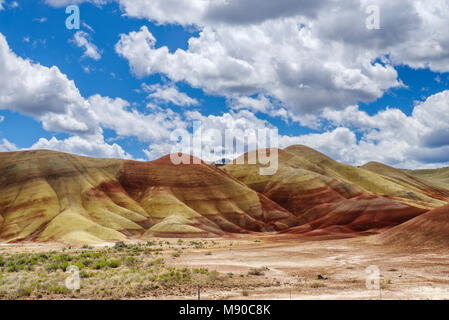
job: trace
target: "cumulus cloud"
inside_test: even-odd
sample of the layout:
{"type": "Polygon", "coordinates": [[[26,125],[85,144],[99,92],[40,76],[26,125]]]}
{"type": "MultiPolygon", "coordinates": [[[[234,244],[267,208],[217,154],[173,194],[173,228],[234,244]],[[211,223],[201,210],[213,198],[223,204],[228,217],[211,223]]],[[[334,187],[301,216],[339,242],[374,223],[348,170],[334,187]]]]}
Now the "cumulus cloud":
{"type": "Polygon", "coordinates": [[[73,82],[55,66],[49,68],[19,57],[11,51],[4,36],[0,32],[0,75],[0,109],[8,109],[32,116],[42,122],[45,129],[53,131],[62,131],[76,133],[92,133],[96,130],[92,114],[88,105],[81,95],[73,82]]]}
{"type": "Polygon", "coordinates": [[[209,0],[156,0],[152,1],[142,0],[119,0],[120,5],[125,14],[132,17],[143,18],[162,24],[169,23],[188,25],[196,24],[203,19],[202,17],[211,1],[209,0]]]}
{"type": "Polygon", "coordinates": [[[89,98],[89,102],[98,122],[102,127],[114,130],[119,136],[135,136],[140,140],[145,142],[154,141],[159,141],[169,136],[170,132],[178,128],[183,128],[187,126],[181,119],[180,115],[168,109],[161,111],[152,112],[148,114],[141,113],[134,109],[129,110],[129,102],[119,98],[115,99],[95,95],[89,98]]]}
{"type": "Polygon", "coordinates": [[[84,48],[84,52],[83,57],[88,57],[98,61],[99,60],[101,59],[101,54],[99,50],[95,44],[91,42],[90,36],[85,32],[83,31],[80,31],[76,32],[72,41],[80,48],[84,48]]]}
{"type": "Polygon", "coordinates": [[[110,145],[105,142],[103,136],[103,128],[113,129],[120,136],[135,136],[144,141],[157,140],[167,136],[172,128],[186,126],[180,120],[180,116],[169,110],[147,114],[142,114],[135,110],[129,110],[129,103],[119,98],[114,99],[97,95],[86,98],[82,97],[74,82],[70,80],[56,66],[49,68],[22,58],[13,53],[9,47],[4,36],[0,33],[0,87],[0,109],[7,109],[31,116],[41,122],[45,130],[68,133],[74,135],[64,140],[48,139],[40,139],[32,148],[50,148],[63,151],[106,157],[114,157],[129,156],[116,144],[110,145]]]}
{"type": "Polygon", "coordinates": [[[397,73],[393,67],[371,62],[369,57],[354,57],[337,44],[321,42],[311,38],[311,32],[306,29],[298,29],[297,22],[291,18],[281,21],[271,21],[259,26],[233,27],[214,29],[205,27],[198,38],[190,38],[188,51],[179,49],[171,54],[166,46],[155,48],[156,40],[145,25],[138,31],[123,35],[116,46],[116,51],[129,61],[131,69],[138,77],[159,73],[164,74],[174,81],[185,81],[193,87],[202,88],[206,93],[222,95],[230,98],[253,95],[261,92],[282,102],[289,108],[300,114],[314,113],[327,106],[341,106],[359,101],[370,101],[381,96],[386,89],[401,85],[397,80],[397,73]]]}
{"type": "Polygon", "coordinates": [[[16,145],[8,141],[7,139],[3,138],[0,142],[0,152],[6,152],[17,151],[18,149],[16,145]]]}
{"type": "Polygon", "coordinates": [[[148,99],[153,103],[158,104],[170,103],[174,105],[181,106],[195,106],[200,103],[195,99],[190,97],[186,94],[179,91],[175,84],[167,84],[163,85],[159,84],[148,85],[146,84],[142,84],[142,89],[148,93],[148,99]]]}
{"type": "MultiPolygon", "coordinates": [[[[429,97],[424,101],[417,103],[411,115],[407,115],[397,108],[391,108],[380,111],[372,116],[355,106],[350,106],[342,110],[325,109],[319,116],[323,121],[324,132],[301,135],[297,136],[279,135],[279,147],[283,148],[296,144],[303,144],[318,150],[339,161],[355,165],[362,165],[370,161],[378,161],[401,168],[433,168],[449,165],[449,139],[447,133],[449,129],[449,89],[429,97]]],[[[251,111],[245,110],[227,112],[222,115],[204,115],[196,111],[185,111],[185,122],[200,121],[203,134],[202,138],[205,160],[214,161],[222,158],[222,154],[228,154],[230,159],[236,157],[240,154],[225,149],[222,139],[215,139],[214,133],[218,131],[223,135],[226,131],[236,138],[236,142],[246,145],[254,145],[255,139],[248,132],[260,129],[271,129],[275,128],[267,121],[258,118],[251,111]],[[211,155],[210,150],[218,150],[219,154],[211,155]]],[[[173,151],[174,142],[167,138],[150,145],[146,153],[149,158],[153,159],[173,151]]],[[[181,151],[184,145],[180,143],[174,146],[181,151]]],[[[190,137],[192,132],[184,130],[185,136],[190,137]]]]}
{"type": "Polygon", "coordinates": [[[129,16],[148,19],[154,22],[198,26],[201,31],[199,36],[190,38],[188,49],[171,52],[165,46],[156,46],[157,39],[144,27],[121,37],[116,46],[116,51],[129,62],[132,72],[139,78],[158,73],[162,74],[175,81],[185,81],[194,87],[203,89],[207,93],[221,95],[231,99],[261,95],[280,101],[291,119],[306,118],[301,123],[308,125],[307,119],[327,107],[340,108],[361,102],[373,101],[380,97],[388,90],[403,85],[393,66],[405,64],[415,68],[428,67],[435,71],[449,71],[449,37],[445,31],[449,26],[449,10],[447,1],[439,0],[432,2],[400,0],[394,2],[385,0],[375,1],[380,9],[381,27],[378,31],[366,29],[366,7],[372,3],[368,0],[332,1],[296,1],[286,0],[274,2],[266,0],[226,1],[192,0],[165,1],[138,1],[120,0],[122,10],[129,16]]]}
{"type": "MultiPolygon", "coordinates": [[[[178,130],[180,141],[169,138],[149,145],[148,149],[144,151],[149,159],[154,159],[173,152],[180,152],[191,153],[201,156],[204,161],[217,161],[223,158],[234,159],[238,157],[244,152],[259,148],[257,135],[266,133],[276,128],[267,121],[257,117],[251,112],[247,110],[239,110],[217,115],[204,115],[196,111],[185,111],[185,121],[191,124],[196,121],[196,129],[202,128],[195,137],[201,137],[201,144],[192,142],[193,136],[192,130],[178,130]],[[234,143],[226,145],[225,140],[226,136],[234,138],[234,143]],[[242,146],[242,149],[236,149],[237,145],[242,146]]],[[[334,158],[347,163],[355,163],[359,160],[356,153],[358,147],[356,134],[348,128],[338,127],[328,132],[295,136],[290,136],[279,134],[277,142],[273,141],[267,146],[283,148],[296,144],[304,144],[323,152],[334,158]]],[[[178,135],[171,137],[177,139],[178,135]]]]}
{"type": "Polygon", "coordinates": [[[193,24],[201,27],[210,26],[219,28],[220,24],[231,25],[261,25],[268,20],[281,20],[293,16],[298,24],[309,25],[316,39],[335,41],[358,48],[381,50],[378,55],[390,53],[398,64],[405,63],[417,67],[444,68],[446,71],[448,67],[443,65],[443,61],[447,61],[448,35],[444,30],[448,29],[449,4],[444,0],[427,1],[419,0],[415,1],[403,0],[392,1],[379,0],[374,3],[379,7],[381,16],[381,29],[373,31],[365,27],[367,6],[374,2],[367,0],[351,0],[347,1],[323,0],[282,0],[274,2],[269,0],[229,0],[225,1],[199,0],[118,0],[124,12],[129,16],[143,18],[160,23],[188,25],[193,24]]]}
{"type": "MultiPolygon", "coordinates": [[[[444,0],[427,1],[421,0],[414,1],[404,0],[391,1],[387,0],[379,0],[375,2],[381,12],[381,29],[373,31],[365,28],[366,7],[374,2],[367,0],[350,0],[346,1],[326,0],[282,0],[276,1],[264,0],[116,0],[119,4],[123,12],[130,17],[143,18],[161,24],[195,25],[200,28],[211,27],[215,30],[231,26],[240,26],[243,31],[249,24],[253,26],[262,25],[268,21],[275,21],[279,23],[286,18],[293,18],[297,24],[311,28],[314,40],[337,42],[356,51],[369,49],[374,56],[390,55],[395,64],[408,64],[413,67],[429,67],[437,71],[443,70],[448,71],[448,36],[445,31],[449,25],[449,4],[444,0]]],[[[101,5],[107,3],[107,0],[46,0],[47,4],[58,7],[85,2],[101,5]]]]}
{"type": "Polygon", "coordinates": [[[311,16],[315,15],[318,10],[325,5],[336,1],[322,0],[280,0],[276,1],[258,0],[225,0],[144,0],[118,0],[124,12],[129,16],[143,18],[162,24],[203,25],[213,23],[240,24],[259,23],[269,19],[273,19],[298,15],[311,16]]]}
{"type": "Polygon", "coordinates": [[[325,110],[322,114],[322,118],[328,120],[332,125],[349,127],[352,131],[361,133],[362,137],[358,143],[352,144],[354,150],[352,160],[347,156],[346,160],[351,163],[360,164],[373,160],[386,163],[400,167],[411,168],[416,166],[433,167],[443,166],[449,164],[449,121],[448,117],[449,109],[449,89],[429,97],[424,101],[416,104],[410,117],[399,109],[391,108],[380,111],[372,116],[361,110],[356,106],[351,106],[341,111],[335,110],[325,110]]]}
{"type": "MultiPolygon", "coordinates": [[[[250,110],[255,113],[264,113],[269,115],[272,117],[278,117],[282,119],[287,122],[291,119],[299,122],[299,118],[297,118],[288,110],[281,106],[281,103],[278,101],[273,101],[268,97],[264,95],[257,95],[256,97],[240,96],[229,100],[230,107],[237,110],[241,109],[245,109],[250,110]]],[[[302,119],[302,122],[305,123],[305,119],[302,119]]]]}
{"type": "Polygon", "coordinates": [[[99,156],[109,158],[117,158],[130,159],[133,157],[123,150],[122,147],[114,143],[111,145],[106,143],[102,135],[92,135],[83,137],[77,136],[73,136],[63,140],[59,140],[53,136],[50,140],[41,137],[30,149],[49,149],[69,153],[97,157],[99,156]]]}
{"type": "Polygon", "coordinates": [[[236,112],[232,111],[221,115],[204,115],[197,111],[186,111],[184,114],[184,120],[185,126],[172,131],[166,138],[155,143],[150,144],[148,150],[143,150],[149,159],[154,159],[173,152],[178,152],[191,153],[199,156],[206,161],[215,161],[224,158],[233,159],[241,155],[247,149],[235,150],[234,144],[229,148],[225,148],[225,144],[223,140],[226,134],[235,138],[235,143],[244,147],[252,149],[251,146],[255,149],[257,141],[256,136],[252,134],[258,129],[273,129],[275,128],[266,121],[258,118],[251,112],[246,110],[241,110],[236,112]],[[201,143],[196,143],[192,142],[193,136],[194,131],[197,137],[201,137],[201,143]]]}

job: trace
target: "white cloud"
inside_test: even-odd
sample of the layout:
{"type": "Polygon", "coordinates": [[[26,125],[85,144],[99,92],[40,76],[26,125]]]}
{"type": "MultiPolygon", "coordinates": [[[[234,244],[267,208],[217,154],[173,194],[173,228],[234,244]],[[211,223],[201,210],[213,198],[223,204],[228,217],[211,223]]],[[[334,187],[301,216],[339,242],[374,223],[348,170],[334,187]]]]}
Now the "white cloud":
{"type": "MultiPolygon", "coordinates": [[[[366,15],[365,8],[373,3],[369,0],[349,0],[344,2],[332,0],[209,0],[116,0],[120,5],[123,12],[130,17],[147,19],[156,23],[165,24],[196,25],[198,28],[211,27],[215,30],[225,27],[240,27],[242,32],[249,25],[260,26],[268,21],[280,23],[288,18],[294,19],[297,24],[311,28],[314,40],[338,42],[348,50],[352,49],[355,55],[365,55],[367,50],[373,58],[389,54],[395,64],[407,64],[413,67],[429,67],[437,71],[448,70],[449,35],[445,31],[449,26],[449,3],[445,0],[426,1],[422,0],[411,1],[407,0],[378,0],[375,4],[379,6],[381,17],[381,28],[377,30],[368,30],[365,26],[366,15]]],[[[101,5],[107,3],[107,0],[46,0],[47,4],[58,7],[85,2],[101,5]]]]}
{"type": "Polygon", "coordinates": [[[179,91],[177,87],[173,84],[167,84],[163,85],[159,84],[148,85],[146,84],[142,84],[142,88],[145,92],[149,93],[147,97],[154,103],[158,104],[169,103],[179,106],[195,106],[200,103],[195,99],[190,97],[186,94],[179,91]]]}
{"type": "Polygon", "coordinates": [[[46,130],[71,132],[76,133],[93,133],[96,129],[92,114],[88,106],[73,82],[55,66],[48,68],[17,56],[11,51],[4,36],[0,32],[0,75],[0,109],[8,109],[32,116],[41,121],[46,130]]]}
{"type": "Polygon", "coordinates": [[[201,25],[216,23],[239,24],[259,23],[269,19],[273,19],[298,15],[313,16],[324,4],[335,2],[326,0],[278,0],[277,2],[265,0],[170,0],[118,0],[122,8],[126,15],[139,18],[144,18],[162,24],[201,25]]]}
{"type": "Polygon", "coordinates": [[[55,150],[63,152],[88,156],[111,158],[117,158],[130,159],[133,157],[125,152],[120,146],[115,143],[111,145],[106,143],[102,135],[94,135],[85,137],[73,136],[63,140],[59,140],[54,137],[49,140],[41,137],[30,149],[46,149],[55,150]]]}
{"type": "Polygon", "coordinates": [[[194,24],[201,30],[199,36],[190,38],[188,49],[171,52],[165,46],[157,47],[156,40],[146,27],[122,36],[115,50],[129,62],[132,72],[139,77],[160,73],[175,81],[183,81],[208,93],[225,96],[233,101],[258,95],[280,101],[279,108],[284,107],[281,116],[300,121],[305,125],[314,125],[310,117],[327,107],[339,109],[348,105],[372,101],[382,96],[389,89],[403,85],[398,79],[394,66],[405,64],[415,68],[430,68],[435,71],[449,71],[449,35],[446,31],[449,27],[449,4],[444,0],[432,1],[380,0],[375,3],[380,7],[381,30],[369,30],[365,27],[366,6],[373,3],[367,0],[332,1],[286,0],[273,2],[268,0],[225,1],[191,0],[166,1],[158,0],[148,1],[120,0],[122,10],[129,16],[148,19],[157,23],[163,23],[187,25],[194,24]]]}
{"type": "Polygon", "coordinates": [[[381,96],[386,89],[400,85],[394,68],[377,63],[373,64],[370,57],[355,57],[338,43],[322,42],[313,38],[309,30],[299,29],[294,19],[286,19],[281,21],[270,21],[258,26],[237,27],[231,26],[214,29],[205,27],[198,38],[190,38],[188,51],[179,49],[172,53],[165,47],[155,48],[156,40],[144,25],[140,31],[122,35],[116,46],[116,51],[129,61],[132,71],[139,77],[159,73],[164,74],[174,81],[185,81],[193,87],[202,88],[206,93],[222,95],[231,98],[254,95],[261,92],[281,102],[299,114],[314,113],[327,106],[342,106],[360,101],[370,101],[381,96]]]}
{"type": "Polygon", "coordinates": [[[315,39],[338,42],[357,51],[363,48],[378,56],[389,54],[397,64],[405,63],[415,67],[430,67],[436,70],[443,69],[448,71],[447,63],[448,55],[449,37],[445,31],[449,25],[449,3],[445,0],[426,1],[422,0],[413,1],[405,0],[379,0],[374,3],[380,7],[381,28],[377,30],[368,30],[365,25],[367,15],[365,11],[367,6],[373,4],[371,0],[349,0],[344,2],[331,0],[280,0],[275,2],[270,0],[150,0],[118,0],[124,12],[129,16],[146,19],[164,24],[196,25],[200,27],[212,27],[217,30],[224,26],[240,26],[243,30],[247,24],[260,25],[269,20],[280,22],[286,18],[294,18],[298,24],[306,25],[311,28],[315,39]]]}
{"type": "Polygon", "coordinates": [[[7,139],[3,138],[0,142],[0,152],[6,152],[17,151],[18,149],[16,145],[8,141],[7,139]]]}
{"type": "MultiPolygon", "coordinates": [[[[316,149],[339,161],[355,165],[361,165],[370,161],[377,161],[402,168],[432,168],[444,166],[449,166],[449,107],[449,90],[431,96],[424,101],[416,105],[412,114],[408,116],[398,109],[393,108],[381,111],[373,115],[369,115],[355,106],[350,106],[340,111],[327,109],[320,114],[320,119],[328,121],[325,125],[328,129],[321,133],[315,133],[296,136],[279,135],[279,147],[283,148],[296,144],[303,144],[316,149]],[[358,140],[357,134],[362,135],[358,140]]],[[[274,128],[269,122],[258,118],[250,111],[245,110],[227,112],[220,116],[211,115],[207,116],[195,111],[186,111],[184,121],[190,125],[193,120],[201,121],[203,136],[203,149],[208,155],[208,150],[223,150],[223,141],[214,139],[214,135],[207,135],[208,130],[217,130],[222,134],[227,130],[242,143],[250,144],[255,142],[245,140],[249,131],[257,129],[274,128]]],[[[146,153],[149,158],[153,159],[172,152],[174,143],[167,136],[156,143],[151,143],[146,153]]],[[[203,157],[210,162],[221,158],[221,154],[214,157],[203,157]]],[[[182,143],[175,146],[181,151],[182,143]]],[[[186,137],[191,135],[185,130],[186,137]]],[[[238,156],[234,153],[230,158],[238,156]]],[[[183,129],[187,130],[187,124],[183,129]]]]}
{"type": "Polygon", "coordinates": [[[381,111],[371,116],[361,110],[356,106],[351,106],[342,111],[332,110],[325,110],[321,116],[332,124],[338,126],[345,126],[356,132],[360,132],[362,136],[359,142],[351,144],[354,151],[346,156],[338,158],[356,164],[362,164],[369,161],[378,161],[404,168],[425,167],[437,167],[449,164],[449,89],[429,97],[423,102],[418,103],[414,108],[412,115],[408,116],[398,109],[393,108],[381,111]]]}
{"type": "Polygon", "coordinates": [[[44,23],[48,21],[49,20],[45,17],[40,17],[42,18],[36,18],[33,20],[40,23],[44,23]]]}
{"type": "Polygon", "coordinates": [[[46,3],[54,7],[61,7],[76,4],[74,5],[79,4],[87,2],[92,3],[96,5],[103,5],[107,3],[109,1],[107,0],[45,0],[46,3]]]}
{"type": "Polygon", "coordinates": [[[150,1],[144,0],[119,0],[122,9],[128,16],[147,19],[161,24],[170,23],[185,25],[196,24],[200,21],[210,2],[210,0],[154,0],[150,1]]]}
{"type": "Polygon", "coordinates": [[[80,31],[76,32],[72,41],[79,47],[84,49],[84,52],[83,57],[88,57],[98,61],[99,60],[101,59],[101,54],[99,50],[95,44],[91,42],[90,36],[85,32],[83,31],[80,31]]]}
{"type": "Polygon", "coordinates": [[[176,127],[177,131],[183,133],[183,139],[178,143],[170,140],[170,135],[172,131],[163,139],[155,143],[151,143],[148,150],[143,150],[149,159],[154,159],[170,153],[175,150],[182,152],[192,152],[198,155],[202,154],[202,159],[206,161],[213,161],[221,159],[223,156],[222,151],[230,160],[239,156],[242,154],[231,150],[224,150],[221,136],[217,139],[217,132],[223,137],[226,131],[233,136],[242,145],[256,145],[257,139],[253,136],[247,133],[259,129],[274,128],[267,121],[259,119],[251,112],[246,110],[241,110],[237,112],[231,111],[220,116],[210,115],[206,116],[196,111],[187,111],[184,113],[185,117],[183,127],[176,127]],[[198,145],[192,146],[192,148],[188,147],[187,150],[182,149],[185,144],[190,145],[190,138],[192,135],[187,129],[192,126],[193,121],[199,121],[201,125],[202,135],[201,134],[202,144],[202,148],[198,145]],[[217,155],[210,154],[212,149],[221,152],[217,155]]]}
{"type": "Polygon", "coordinates": [[[0,123],[4,121],[5,117],[1,115],[0,116],[0,123]]]}
{"type": "MultiPolygon", "coordinates": [[[[297,118],[289,111],[281,106],[281,103],[278,101],[272,101],[267,97],[263,95],[259,95],[256,97],[240,96],[234,99],[230,99],[230,103],[229,103],[232,108],[237,110],[242,109],[247,109],[253,112],[258,113],[264,113],[269,115],[272,117],[278,117],[282,119],[287,122],[290,119],[292,119],[299,122],[299,118],[297,118]]],[[[303,124],[305,119],[302,119],[303,124]]]]}
{"type": "Polygon", "coordinates": [[[159,141],[169,136],[170,132],[178,128],[183,128],[187,125],[181,119],[180,115],[168,109],[158,112],[154,112],[147,114],[143,114],[134,109],[129,110],[129,102],[118,98],[114,99],[95,95],[89,98],[89,102],[98,122],[102,127],[114,130],[119,136],[136,136],[139,140],[147,142],[152,141],[159,141]]]}
{"type": "Polygon", "coordinates": [[[176,128],[185,126],[179,115],[169,110],[144,114],[134,110],[128,110],[129,103],[119,98],[115,99],[95,95],[87,99],[82,96],[72,81],[56,67],[49,68],[22,58],[14,54],[9,47],[4,36],[0,33],[0,87],[0,109],[7,109],[31,116],[41,122],[45,130],[68,133],[74,135],[64,140],[59,140],[55,138],[50,140],[41,139],[32,148],[52,148],[58,150],[98,156],[115,157],[125,155],[123,150],[117,145],[109,145],[104,142],[102,127],[111,129],[121,136],[135,136],[144,141],[157,141],[169,135],[170,131],[176,128]]]}
{"type": "Polygon", "coordinates": [[[86,23],[87,22],[82,21],[82,23],[81,23],[83,27],[84,27],[89,31],[92,33],[96,32],[95,31],[91,26],[86,23]]]}
{"type": "Polygon", "coordinates": [[[4,5],[4,0],[0,0],[0,10],[4,10],[3,3],[4,5]]]}

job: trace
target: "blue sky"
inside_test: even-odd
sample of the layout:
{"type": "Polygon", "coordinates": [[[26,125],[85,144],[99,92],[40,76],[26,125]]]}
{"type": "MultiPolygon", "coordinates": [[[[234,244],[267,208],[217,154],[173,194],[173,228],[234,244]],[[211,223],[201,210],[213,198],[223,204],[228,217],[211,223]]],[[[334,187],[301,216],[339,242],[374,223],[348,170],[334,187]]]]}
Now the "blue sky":
{"type": "MultiPolygon", "coordinates": [[[[307,144],[341,161],[353,164],[374,160],[402,167],[436,167],[449,165],[449,143],[435,139],[449,132],[443,122],[449,109],[446,92],[449,87],[449,57],[446,34],[435,32],[442,29],[443,18],[431,20],[428,14],[420,11],[419,1],[399,1],[394,6],[379,0],[381,30],[368,30],[360,23],[360,32],[352,27],[366,18],[362,1],[350,1],[357,6],[338,6],[330,17],[332,1],[317,1],[317,6],[288,8],[290,1],[280,1],[276,8],[271,8],[268,1],[260,1],[260,8],[247,16],[243,14],[255,1],[230,1],[228,6],[205,5],[208,1],[171,1],[171,7],[160,1],[100,0],[74,1],[80,8],[81,30],[67,30],[65,7],[72,2],[64,0],[19,1],[5,0],[0,11],[0,32],[6,40],[2,47],[12,53],[3,55],[4,79],[19,74],[14,69],[24,68],[26,77],[0,83],[0,150],[7,151],[31,148],[46,148],[94,156],[126,157],[151,160],[171,151],[170,132],[180,128],[190,130],[191,119],[201,119],[207,128],[233,129],[238,136],[251,128],[278,127],[281,147],[297,143],[307,144]],[[46,111],[45,101],[55,101],[57,110],[46,111]],[[61,123],[61,118],[76,118],[76,125],[61,123]],[[36,90],[27,86],[30,81],[42,81],[36,90]],[[81,41],[86,41],[95,53],[88,54],[81,41]],[[348,27],[340,16],[355,17],[348,27]],[[386,9],[402,13],[400,17],[390,17],[386,9]],[[50,72],[54,65],[67,80],[50,72]],[[53,89],[67,84],[70,88],[60,92],[53,89]],[[305,26],[292,31],[294,24],[305,26]]],[[[436,8],[443,11],[445,3],[436,1],[436,8]]]]}

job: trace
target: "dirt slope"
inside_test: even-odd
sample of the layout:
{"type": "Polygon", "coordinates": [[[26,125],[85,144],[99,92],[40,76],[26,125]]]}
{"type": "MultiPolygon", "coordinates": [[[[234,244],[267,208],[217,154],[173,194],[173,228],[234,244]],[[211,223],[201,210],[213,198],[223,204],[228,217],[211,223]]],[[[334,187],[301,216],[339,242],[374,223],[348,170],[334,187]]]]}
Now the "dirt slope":
{"type": "Polygon", "coordinates": [[[422,194],[434,199],[442,201],[441,206],[449,202],[449,190],[441,185],[425,178],[424,176],[421,178],[414,174],[410,171],[397,169],[378,162],[370,162],[361,167],[361,168],[380,175],[394,183],[401,185],[415,194],[422,194]]]}
{"type": "MultiPolygon", "coordinates": [[[[399,224],[426,212],[428,208],[436,207],[446,203],[410,189],[406,186],[397,183],[370,171],[347,165],[341,164],[314,150],[303,146],[294,146],[281,150],[277,150],[279,167],[277,174],[270,176],[259,176],[259,165],[228,164],[224,170],[257,191],[262,193],[291,212],[298,216],[301,226],[285,231],[307,235],[356,234],[370,232],[376,232],[399,224]]],[[[249,154],[242,156],[247,159],[249,154]]]]}
{"type": "Polygon", "coordinates": [[[415,246],[432,245],[430,246],[441,245],[446,247],[449,243],[449,205],[447,205],[428,212],[389,230],[377,236],[376,239],[377,240],[384,244],[415,246]]]}
{"type": "Polygon", "coordinates": [[[449,168],[445,167],[447,168],[434,169],[420,170],[408,170],[407,172],[411,175],[415,176],[419,178],[425,179],[434,183],[443,188],[449,189],[449,168]]]}

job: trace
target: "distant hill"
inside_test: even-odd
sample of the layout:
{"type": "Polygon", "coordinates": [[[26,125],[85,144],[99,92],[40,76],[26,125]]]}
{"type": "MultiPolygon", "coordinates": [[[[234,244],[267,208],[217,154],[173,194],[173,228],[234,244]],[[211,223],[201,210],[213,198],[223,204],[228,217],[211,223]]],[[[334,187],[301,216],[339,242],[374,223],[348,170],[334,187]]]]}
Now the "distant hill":
{"type": "Polygon", "coordinates": [[[443,188],[449,189],[449,167],[445,167],[447,168],[434,169],[422,170],[411,170],[407,172],[412,175],[432,182],[438,185],[443,188]]]}

